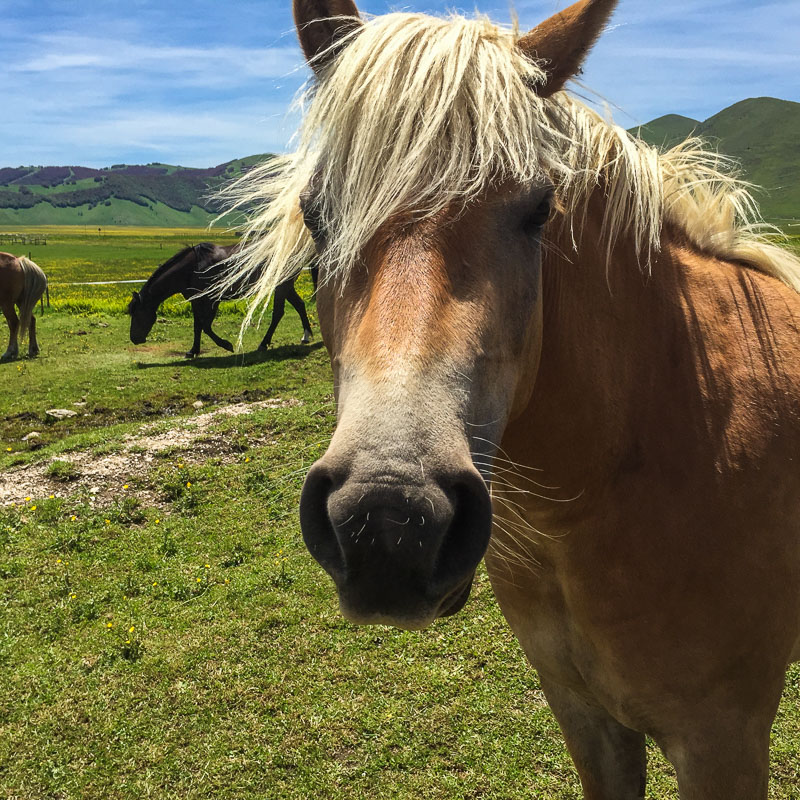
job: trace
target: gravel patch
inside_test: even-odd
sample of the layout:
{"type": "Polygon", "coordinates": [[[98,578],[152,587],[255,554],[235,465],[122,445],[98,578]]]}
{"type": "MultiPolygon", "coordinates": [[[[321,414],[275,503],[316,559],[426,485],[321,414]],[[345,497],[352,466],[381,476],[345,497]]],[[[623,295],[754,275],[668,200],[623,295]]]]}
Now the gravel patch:
{"type": "Polygon", "coordinates": [[[145,423],[136,434],[128,434],[120,440],[120,451],[101,455],[88,451],[78,451],[60,454],[53,459],[12,468],[0,474],[0,505],[11,505],[25,502],[26,498],[40,498],[44,496],[68,497],[88,491],[94,504],[105,505],[123,495],[134,496],[144,504],[152,506],[164,506],[163,498],[148,489],[130,486],[126,491],[122,487],[136,477],[146,474],[158,459],[158,454],[169,449],[181,453],[181,459],[189,463],[201,463],[212,457],[235,458],[239,453],[232,447],[227,433],[213,434],[214,423],[222,418],[247,415],[261,409],[300,406],[301,400],[272,398],[264,401],[233,404],[181,419],[172,429],[156,432],[164,423],[145,423]],[[56,480],[46,473],[53,461],[68,462],[75,467],[76,478],[67,482],[56,480]]]}

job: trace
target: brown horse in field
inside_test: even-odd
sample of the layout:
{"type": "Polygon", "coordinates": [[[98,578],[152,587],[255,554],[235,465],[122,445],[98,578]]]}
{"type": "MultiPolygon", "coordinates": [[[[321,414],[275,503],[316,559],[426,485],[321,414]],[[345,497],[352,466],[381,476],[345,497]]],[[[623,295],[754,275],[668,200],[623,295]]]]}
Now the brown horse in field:
{"type": "Polygon", "coordinates": [[[261,298],[316,250],[320,263],[319,320],[334,372],[339,422],[326,454],[309,470],[299,514],[306,546],[335,581],[343,614],[350,620],[419,629],[462,608],[483,555],[500,606],[536,670],[580,774],[585,798],[610,800],[645,797],[645,734],[655,739],[675,767],[682,799],[760,800],[767,797],[769,740],[787,666],[800,652],[800,260],[752,232],[753,202],[722,159],[693,140],[660,154],[561,91],[610,17],[614,0],[583,0],[522,36],[484,20],[396,13],[362,22],[351,0],[294,0],[300,43],[317,77],[295,153],[249,177],[250,197],[264,204],[251,223],[241,274],[259,271],[261,298]]]}
{"type": "Polygon", "coordinates": [[[47,279],[40,267],[27,258],[0,252],[0,307],[9,326],[10,336],[8,348],[0,357],[0,361],[7,361],[17,358],[19,348],[18,341],[23,340],[27,332],[29,337],[28,356],[35,357],[39,353],[34,312],[35,307],[47,287],[47,279]],[[20,311],[17,317],[15,305],[20,311]]]}

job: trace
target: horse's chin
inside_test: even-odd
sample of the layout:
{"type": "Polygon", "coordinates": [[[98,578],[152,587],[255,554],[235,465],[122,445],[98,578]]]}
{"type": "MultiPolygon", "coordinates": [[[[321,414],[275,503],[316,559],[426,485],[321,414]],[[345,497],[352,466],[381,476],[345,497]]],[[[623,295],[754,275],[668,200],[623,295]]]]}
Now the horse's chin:
{"type": "Polygon", "coordinates": [[[432,604],[424,609],[418,608],[406,614],[397,608],[389,612],[365,609],[351,599],[349,600],[340,594],[340,611],[347,620],[358,625],[387,625],[409,631],[423,630],[431,625],[436,619],[451,616],[459,612],[465,606],[471,591],[473,576],[471,576],[464,583],[449,593],[438,603],[432,604]]]}
{"type": "Polygon", "coordinates": [[[439,610],[438,617],[446,617],[454,615],[463,609],[470,595],[472,586],[472,578],[470,578],[459,591],[457,590],[449,595],[439,610]]]}

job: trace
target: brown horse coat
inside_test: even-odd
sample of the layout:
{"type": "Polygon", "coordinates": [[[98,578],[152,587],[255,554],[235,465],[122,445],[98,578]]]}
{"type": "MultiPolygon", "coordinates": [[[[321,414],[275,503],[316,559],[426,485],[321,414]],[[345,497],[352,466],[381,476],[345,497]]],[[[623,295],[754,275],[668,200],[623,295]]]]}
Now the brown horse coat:
{"type": "MultiPolygon", "coordinates": [[[[787,664],[800,655],[800,296],[781,282],[743,264],[721,262],[668,233],[662,255],[647,278],[623,258],[616,259],[607,286],[605,274],[547,257],[543,266],[544,322],[542,357],[531,402],[503,433],[502,448],[510,462],[535,465],[537,471],[514,469],[510,478],[493,484],[496,523],[486,562],[503,612],[537,670],[566,735],[589,797],[613,797],[603,782],[593,794],[597,764],[581,734],[569,731],[578,705],[587,703],[608,739],[622,739],[623,728],[650,733],[672,759],[687,797],[760,797],[766,790],[767,746],[787,664]],[[548,535],[521,536],[519,521],[548,535]],[[558,488],[544,491],[530,480],[558,488]]],[[[635,753],[641,742],[617,749],[635,753]]],[[[592,242],[591,223],[582,240],[592,242]]]]}
{"type": "Polygon", "coordinates": [[[0,360],[10,360],[18,356],[18,338],[23,339],[27,333],[29,337],[29,349],[28,354],[31,358],[40,352],[36,336],[36,324],[33,312],[36,304],[47,287],[47,280],[42,270],[32,261],[24,257],[16,257],[8,253],[0,253],[0,308],[9,326],[10,338],[8,347],[0,360]],[[19,308],[19,318],[16,312],[15,306],[19,308]]]}

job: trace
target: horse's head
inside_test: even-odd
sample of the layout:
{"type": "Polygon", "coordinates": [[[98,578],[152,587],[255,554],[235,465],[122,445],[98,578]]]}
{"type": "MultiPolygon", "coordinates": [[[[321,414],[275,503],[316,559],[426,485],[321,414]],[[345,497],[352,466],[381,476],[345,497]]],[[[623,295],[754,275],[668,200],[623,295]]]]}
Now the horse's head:
{"type": "Polygon", "coordinates": [[[549,210],[551,188],[545,185],[523,190],[493,191],[479,207],[410,226],[388,224],[364,254],[365,268],[342,285],[331,281],[322,285],[317,301],[321,331],[331,356],[339,415],[336,432],[325,456],[311,469],[302,494],[301,513],[303,533],[310,550],[336,581],[344,614],[357,621],[389,621],[412,628],[460,609],[468,597],[474,571],[488,544],[492,511],[486,483],[494,453],[509,415],[524,406],[532,386],[540,341],[539,236],[549,210]]]}
{"type": "Polygon", "coordinates": [[[127,312],[131,316],[130,333],[130,338],[133,344],[143,344],[156,321],[157,311],[155,307],[151,304],[146,303],[139,292],[134,291],[131,300],[128,305],[127,312]]]}
{"type": "Polygon", "coordinates": [[[317,294],[320,327],[332,361],[339,422],[327,452],[310,470],[301,496],[301,525],[308,548],[337,584],[343,614],[356,622],[386,622],[409,628],[423,627],[437,617],[455,613],[466,602],[476,568],[489,543],[492,512],[487,483],[506,422],[526,409],[535,382],[542,336],[541,266],[543,229],[553,208],[555,143],[545,100],[572,76],[609,15],[613,2],[585,0],[517,40],[482,21],[461,21],[459,31],[412,14],[397,30],[404,37],[396,51],[378,29],[375,52],[363,52],[371,40],[351,0],[295,1],[295,16],[302,47],[319,79],[318,98],[332,118],[317,120],[323,143],[316,171],[301,198],[302,213],[319,252],[322,279],[317,294]],[[407,202],[392,206],[393,198],[406,194],[407,202]],[[363,220],[377,213],[372,230],[363,220]]]}

